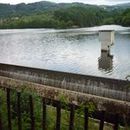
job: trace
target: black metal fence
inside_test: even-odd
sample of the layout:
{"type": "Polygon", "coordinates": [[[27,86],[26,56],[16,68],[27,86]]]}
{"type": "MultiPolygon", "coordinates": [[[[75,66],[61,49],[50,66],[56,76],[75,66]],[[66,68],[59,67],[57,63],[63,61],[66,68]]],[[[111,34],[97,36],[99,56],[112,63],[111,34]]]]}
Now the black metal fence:
{"type": "MultiPolygon", "coordinates": [[[[55,107],[56,112],[55,123],[55,129],[57,130],[61,130],[61,122],[62,110],[65,110],[69,112],[69,116],[68,129],[70,130],[74,130],[75,128],[74,122],[75,120],[75,114],[76,110],[81,108],[81,106],[73,105],[75,104],[65,103],[61,101],[57,101],[52,99],[49,99],[45,97],[41,97],[42,108],[41,117],[41,129],[44,130],[48,130],[46,123],[47,119],[47,107],[48,105],[54,107],[55,107]]],[[[83,129],[86,130],[91,130],[89,127],[89,123],[90,117],[94,119],[98,119],[99,123],[98,121],[99,127],[98,125],[98,130],[104,130],[104,126],[105,122],[110,123],[112,127],[113,130],[119,130],[119,124],[123,122],[121,117],[122,116],[115,112],[114,114],[105,112],[106,111],[93,111],[90,115],[89,112],[89,108],[87,107],[83,107],[82,105],[82,113],[83,111],[82,117],[84,121],[84,124],[83,129]]],[[[4,88],[4,92],[6,93],[6,100],[7,118],[7,129],[4,128],[3,123],[3,118],[1,112],[0,115],[0,130],[13,130],[12,126],[12,122],[11,103],[11,91],[13,90],[6,88],[4,88]]],[[[23,93],[19,92],[15,92],[16,94],[16,103],[15,101],[16,108],[17,126],[17,130],[25,130],[27,129],[23,128],[22,121],[22,117],[21,110],[22,112],[21,94],[23,93]]],[[[28,97],[29,115],[30,119],[29,126],[29,130],[37,130],[35,127],[36,122],[35,118],[34,107],[35,99],[32,94],[31,96],[29,93],[28,97]]],[[[0,102],[0,108],[1,110],[1,106],[2,102],[0,102]]],[[[2,98],[1,96],[0,98],[2,98]]]]}

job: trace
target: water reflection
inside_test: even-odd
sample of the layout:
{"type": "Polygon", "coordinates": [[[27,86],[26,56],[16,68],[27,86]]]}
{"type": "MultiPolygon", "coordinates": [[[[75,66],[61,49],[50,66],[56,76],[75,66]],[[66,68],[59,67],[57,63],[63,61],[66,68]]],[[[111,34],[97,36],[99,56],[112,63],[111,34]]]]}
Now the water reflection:
{"type": "Polygon", "coordinates": [[[105,30],[99,32],[99,39],[101,43],[101,55],[98,60],[98,66],[99,70],[109,71],[113,69],[113,54],[112,56],[110,52],[111,50],[111,46],[114,45],[115,38],[115,34],[113,30],[111,30],[103,31],[105,30]]]}
{"type": "Polygon", "coordinates": [[[110,54],[110,51],[103,51],[102,49],[101,54],[101,55],[98,60],[99,69],[103,70],[108,71],[112,70],[113,66],[113,55],[110,54]]]}

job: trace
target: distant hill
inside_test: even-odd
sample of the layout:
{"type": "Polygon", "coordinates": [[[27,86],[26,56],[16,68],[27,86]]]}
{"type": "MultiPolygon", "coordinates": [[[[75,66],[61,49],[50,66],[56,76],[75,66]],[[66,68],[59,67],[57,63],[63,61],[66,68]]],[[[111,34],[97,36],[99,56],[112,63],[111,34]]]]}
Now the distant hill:
{"type": "Polygon", "coordinates": [[[42,12],[48,10],[59,8],[59,5],[55,3],[43,1],[42,2],[38,2],[29,4],[22,3],[14,5],[6,4],[0,4],[0,17],[16,16],[17,15],[27,15],[29,14],[42,12]]]}
{"type": "Polygon", "coordinates": [[[28,4],[22,3],[14,5],[6,4],[0,4],[0,17],[6,17],[20,15],[29,15],[33,13],[40,13],[46,11],[50,11],[59,9],[68,8],[74,6],[86,6],[85,4],[79,3],[71,3],[73,4],[65,3],[59,3],[59,4],[51,2],[46,1],[42,1],[40,2],[30,3],[28,4]]]}
{"type": "Polygon", "coordinates": [[[100,5],[101,8],[103,8],[108,11],[114,11],[115,10],[122,11],[130,8],[130,3],[126,3],[124,4],[120,4],[108,6],[109,5],[100,5]]]}
{"type": "Polygon", "coordinates": [[[30,3],[28,4],[22,3],[14,5],[6,4],[0,4],[0,18],[12,16],[29,15],[35,13],[40,13],[46,11],[50,11],[60,9],[68,8],[76,6],[94,8],[99,8],[111,11],[112,10],[118,9],[120,10],[130,8],[130,3],[117,5],[111,6],[105,6],[105,5],[103,6],[91,5],[80,3],[75,3],[77,2],[73,3],[55,3],[47,1],[39,1],[41,2],[30,3]]]}
{"type": "Polygon", "coordinates": [[[119,4],[113,7],[116,7],[122,9],[126,9],[130,8],[130,3],[127,3],[123,4],[119,4]]]}
{"type": "Polygon", "coordinates": [[[40,2],[30,3],[28,4],[22,3],[14,5],[6,4],[0,4],[0,27],[1,29],[10,28],[66,28],[85,27],[96,26],[100,25],[111,24],[116,24],[126,26],[130,26],[130,3],[124,4],[120,4],[111,6],[101,5],[100,6],[96,5],[92,5],[74,2],[75,3],[55,3],[46,1],[42,1],[40,2]]]}

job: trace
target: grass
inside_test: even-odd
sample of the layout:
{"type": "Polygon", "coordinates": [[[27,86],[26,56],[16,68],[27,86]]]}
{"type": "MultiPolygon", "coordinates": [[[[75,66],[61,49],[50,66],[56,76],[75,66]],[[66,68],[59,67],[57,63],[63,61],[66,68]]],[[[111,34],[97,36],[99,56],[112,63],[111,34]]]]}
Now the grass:
{"type": "MultiPolygon", "coordinates": [[[[25,93],[22,93],[21,98],[21,104],[22,120],[22,124],[23,130],[30,130],[30,124],[29,107],[29,103],[28,98],[29,100],[29,95],[25,93]]],[[[36,130],[42,130],[41,124],[42,120],[42,107],[41,98],[33,94],[34,104],[35,123],[36,130]]],[[[4,130],[7,130],[7,111],[6,96],[6,92],[4,89],[0,89],[0,110],[1,115],[3,124],[4,130]]],[[[16,93],[15,91],[11,91],[11,108],[12,120],[12,124],[13,130],[17,130],[17,106],[16,101],[17,103],[16,93]]],[[[54,130],[56,126],[55,127],[56,121],[56,108],[51,106],[47,106],[47,130],[54,130]]],[[[75,130],[83,130],[84,126],[84,118],[82,109],[78,109],[80,110],[76,110],[75,113],[74,124],[75,130]]],[[[62,109],[61,112],[61,130],[65,130],[69,129],[69,120],[70,112],[62,109]]],[[[99,130],[99,121],[91,118],[89,118],[89,130],[99,130]]],[[[105,123],[104,130],[113,130],[113,128],[111,124],[105,123]]],[[[130,130],[130,127],[127,129],[120,127],[119,130],[130,130]]],[[[91,104],[90,106],[92,106],[91,104]]]]}

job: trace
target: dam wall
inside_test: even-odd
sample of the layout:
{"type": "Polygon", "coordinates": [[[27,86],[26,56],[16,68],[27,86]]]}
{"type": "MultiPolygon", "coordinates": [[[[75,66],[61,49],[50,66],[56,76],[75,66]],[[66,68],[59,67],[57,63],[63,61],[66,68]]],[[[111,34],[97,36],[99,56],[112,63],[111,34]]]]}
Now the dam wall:
{"type": "Polygon", "coordinates": [[[0,64],[0,76],[2,76],[6,77],[20,80],[27,81],[44,85],[52,86],[53,87],[60,88],[73,91],[78,92],[95,95],[98,96],[114,99],[125,101],[130,101],[130,81],[114,79],[98,77],[95,76],[83,75],[76,74],[63,72],[54,71],[42,69],[39,69],[27,67],[12,65],[4,64],[0,64]]]}

